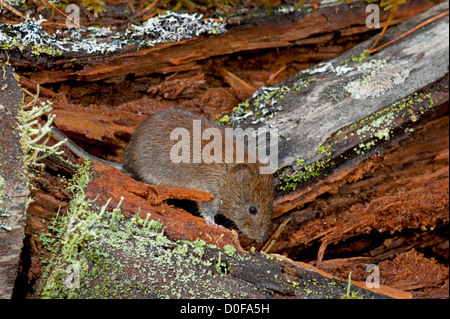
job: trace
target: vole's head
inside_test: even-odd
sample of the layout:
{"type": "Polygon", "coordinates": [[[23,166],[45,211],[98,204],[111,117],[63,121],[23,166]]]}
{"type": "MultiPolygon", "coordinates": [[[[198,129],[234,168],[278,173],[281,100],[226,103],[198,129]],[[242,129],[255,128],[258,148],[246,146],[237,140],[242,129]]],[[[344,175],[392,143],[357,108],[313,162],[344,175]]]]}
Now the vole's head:
{"type": "Polygon", "coordinates": [[[272,222],[273,194],[273,177],[269,174],[259,174],[259,164],[243,163],[245,164],[234,164],[229,168],[226,184],[222,192],[222,201],[221,211],[226,217],[232,220],[243,234],[259,242],[263,242],[268,237],[272,222]]]}

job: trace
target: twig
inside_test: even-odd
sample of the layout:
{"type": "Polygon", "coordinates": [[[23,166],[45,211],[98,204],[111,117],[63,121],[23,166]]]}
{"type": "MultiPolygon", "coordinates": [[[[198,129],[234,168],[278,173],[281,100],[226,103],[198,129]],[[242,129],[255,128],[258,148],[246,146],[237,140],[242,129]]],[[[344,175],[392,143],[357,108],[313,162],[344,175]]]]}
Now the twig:
{"type": "Polygon", "coordinates": [[[139,19],[139,23],[141,23],[151,18],[157,14],[157,11],[155,11],[151,13],[140,20],[139,19]]]}
{"type": "Polygon", "coordinates": [[[12,12],[25,20],[27,19],[22,13],[13,7],[6,3],[1,0],[0,1],[0,5],[1,5],[6,8],[12,12]]]}
{"type": "Polygon", "coordinates": [[[48,0],[40,0],[43,2],[47,5],[51,7],[51,8],[55,10],[59,13],[63,15],[66,19],[70,19],[77,27],[78,28],[80,28],[81,27],[79,23],[78,23],[73,19],[69,17],[63,12],[55,6],[47,1],[48,0]]]}
{"type": "Polygon", "coordinates": [[[278,228],[272,236],[266,243],[261,250],[262,252],[267,253],[268,253],[275,243],[283,231],[286,226],[292,219],[292,217],[290,217],[283,221],[283,222],[278,228]]]}
{"type": "Polygon", "coordinates": [[[252,96],[257,89],[257,88],[248,83],[231,72],[220,66],[217,67],[217,68],[220,74],[228,85],[229,85],[238,93],[238,97],[242,99],[248,98],[248,97],[252,96]]]}
{"type": "Polygon", "coordinates": [[[127,4],[130,9],[134,15],[135,11],[135,10],[132,3],[131,4],[131,0],[127,0],[127,4]]]}
{"type": "Polygon", "coordinates": [[[139,18],[145,15],[155,7],[158,2],[158,0],[156,0],[144,9],[138,12],[135,17],[138,18],[139,18]]]}
{"type": "MultiPolygon", "coordinates": [[[[19,83],[24,86],[37,92],[41,91],[41,96],[43,95],[51,97],[54,97],[58,95],[54,92],[50,90],[43,87],[40,87],[39,84],[38,84],[27,78],[23,76],[19,75],[19,83]]],[[[26,91],[25,88],[24,91],[26,91]]]]}
{"type": "Polygon", "coordinates": [[[419,29],[435,21],[436,20],[441,18],[449,14],[449,10],[447,10],[447,11],[427,20],[396,38],[376,48],[370,50],[365,54],[371,54],[395,42],[405,37],[419,29]]]}
{"type": "Polygon", "coordinates": [[[270,76],[266,83],[269,85],[270,85],[273,80],[283,71],[285,70],[287,66],[285,65],[276,72],[270,76]]]}
{"type": "Polygon", "coordinates": [[[52,22],[44,22],[40,24],[43,26],[53,26],[58,27],[63,29],[67,29],[69,28],[66,23],[52,22]]]}
{"type": "Polygon", "coordinates": [[[142,10],[141,10],[136,14],[136,18],[139,18],[144,15],[148,13],[158,2],[158,0],[155,0],[155,1],[142,10]]]}
{"type": "Polygon", "coordinates": [[[386,22],[380,34],[376,40],[369,49],[369,51],[373,49],[379,41],[387,29],[394,17],[398,7],[398,5],[394,5],[391,9],[391,11],[387,21],[386,22]]]}
{"type": "Polygon", "coordinates": [[[94,21],[95,19],[94,15],[87,9],[86,8],[81,2],[80,4],[80,8],[83,9],[84,14],[88,17],[89,21],[94,21]]]}
{"type": "Polygon", "coordinates": [[[205,21],[209,21],[221,23],[234,24],[240,25],[241,22],[238,20],[234,21],[234,20],[225,19],[209,18],[203,18],[200,20],[205,21]]]}

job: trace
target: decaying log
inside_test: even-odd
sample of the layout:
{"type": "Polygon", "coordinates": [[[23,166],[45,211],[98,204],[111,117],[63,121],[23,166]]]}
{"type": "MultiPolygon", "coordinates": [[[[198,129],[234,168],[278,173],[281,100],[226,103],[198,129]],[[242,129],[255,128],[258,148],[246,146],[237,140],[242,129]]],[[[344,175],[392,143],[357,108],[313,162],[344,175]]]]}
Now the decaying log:
{"type": "Polygon", "coordinates": [[[22,158],[22,151],[18,126],[18,104],[21,96],[21,92],[12,72],[12,68],[3,64],[0,73],[0,192],[0,298],[11,298],[17,275],[19,263],[19,257],[22,250],[25,222],[24,224],[26,198],[28,194],[28,186],[25,169],[22,158]]]}
{"type": "MultiPolygon", "coordinates": [[[[346,283],[329,280],[290,261],[273,260],[261,254],[243,252],[233,231],[208,225],[203,220],[169,204],[168,200],[210,200],[210,195],[200,192],[179,190],[142,184],[102,164],[92,163],[93,179],[84,191],[86,214],[81,209],[79,218],[92,218],[100,222],[81,231],[84,223],[72,224],[79,238],[67,237],[68,242],[81,240],[76,250],[59,247],[43,277],[39,277],[41,285],[36,297],[245,297],[301,298],[338,297],[345,293],[346,283]],[[125,220],[115,213],[119,204],[125,220]],[[142,229],[133,224],[133,218],[143,224],[142,229]],[[81,287],[73,289],[81,275],[81,287]],[[114,228],[114,236],[103,228],[114,228]],[[314,294],[309,293],[314,285],[314,294]]],[[[304,72],[282,84],[268,108],[282,106],[272,118],[266,117],[264,122],[278,128],[282,137],[279,164],[284,165],[279,171],[277,186],[283,187],[275,203],[275,217],[291,212],[325,192],[332,193],[345,184],[359,179],[375,165],[367,159],[417,130],[427,121],[448,112],[448,16],[407,37],[367,59],[360,55],[370,42],[363,43],[338,58],[304,72]]],[[[210,57],[200,47],[215,39],[198,38],[107,58],[90,56],[90,63],[81,64],[85,69],[75,71],[67,57],[52,62],[54,68],[66,63],[54,77],[42,64],[39,72],[22,73],[30,77],[28,84],[70,80],[89,81],[109,80],[118,81],[131,72],[140,76],[153,72],[171,72],[196,68],[196,61],[210,57]],[[181,45],[203,55],[180,58],[181,45]],[[139,61],[140,65],[130,67],[130,60],[139,61]]],[[[111,144],[121,148],[125,143],[116,136],[129,136],[138,122],[135,117],[119,116],[126,112],[113,110],[109,121],[88,129],[73,124],[64,131],[86,136],[89,130],[96,140],[109,139],[111,144]]],[[[276,32],[286,31],[286,42],[270,44],[276,46],[314,40],[304,38],[323,31],[307,29],[323,17],[315,13],[301,18],[305,29],[288,32],[292,25],[279,23],[276,32]]],[[[387,32],[385,42],[432,16],[449,9],[447,2],[387,32]]],[[[346,8],[338,22],[334,20],[329,27],[341,23],[337,28],[351,29],[352,10],[346,8]]],[[[268,46],[263,40],[278,39],[274,34],[264,35],[254,47],[237,47],[237,51],[268,46]]],[[[358,295],[368,297],[382,297],[356,288],[358,295]]],[[[238,125],[246,126],[253,122],[262,122],[257,116],[238,125]]],[[[16,56],[12,56],[11,62],[27,68],[32,64],[21,64],[16,56]]],[[[321,240],[333,232],[332,228],[317,237],[321,240]]],[[[46,213],[45,208],[36,205],[34,209],[46,213]]],[[[245,28],[233,30],[235,36],[245,28]]],[[[235,52],[217,51],[213,55],[235,52]]],[[[332,235],[323,247],[333,242],[332,235]]],[[[63,119],[65,110],[57,110],[63,119]]],[[[237,109],[230,120],[239,115],[237,109]]],[[[68,210],[66,195],[62,194],[68,210]]],[[[399,293],[402,298],[411,296],[399,293]]],[[[52,214],[58,209],[55,204],[52,214]]]]}
{"type": "MultiPolygon", "coordinates": [[[[58,226],[72,230],[62,234],[61,245],[57,245],[57,252],[49,261],[51,267],[47,269],[40,281],[35,297],[50,298],[335,298],[346,296],[348,283],[311,270],[284,258],[280,260],[268,255],[239,251],[239,246],[229,231],[199,222],[197,218],[167,205],[163,201],[168,196],[180,199],[200,199],[201,192],[174,193],[175,189],[167,188],[158,188],[140,183],[111,172],[111,168],[95,163],[93,167],[94,178],[86,190],[74,196],[69,217],[58,226]],[[108,197],[116,199],[115,192],[120,192],[120,184],[124,184],[124,199],[116,203],[108,200],[101,209],[92,208],[92,203],[103,205],[102,199],[108,197]],[[77,205],[85,206],[79,199],[85,195],[91,207],[77,211],[72,208],[77,205]],[[145,194],[147,201],[135,199],[145,194]],[[193,233],[186,236],[186,228],[191,229],[193,233]],[[135,211],[140,212],[140,219],[136,217],[135,211]],[[71,246],[70,242],[78,242],[77,246],[71,246]],[[106,178],[111,187],[105,187],[106,178]],[[129,215],[134,212],[134,217],[120,217],[129,215]],[[180,236],[183,241],[174,241],[180,236]],[[121,211],[117,214],[118,205],[121,211]]],[[[372,292],[357,286],[352,286],[353,297],[364,298],[386,298],[383,290],[372,292]]],[[[409,298],[410,294],[387,293],[387,296],[409,298]]]]}
{"type": "MultiPolygon", "coordinates": [[[[330,59],[342,53],[346,48],[345,44],[340,46],[337,40],[352,43],[351,37],[367,36],[376,30],[366,28],[365,2],[354,2],[351,6],[336,0],[322,4],[317,10],[298,8],[287,14],[274,11],[269,17],[266,11],[233,18],[239,20],[240,24],[232,23],[227,33],[212,36],[200,37],[138,50],[136,45],[108,54],[87,54],[63,51],[61,55],[50,56],[44,53],[34,56],[27,47],[22,51],[14,50],[6,52],[0,51],[0,58],[12,64],[20,75],[22,85],[30,87],[40,84],[46,87],[40,92],[53,103],[56,125],[71,138],[99,157],[105,155],[97,149],[107,150],[106,159],[120,162],[123,158],[122,149],[129,139],[130,135],[143,119],[156,111],[172,106],[206,114],[211,119],[229,110],[239,102],[237,98],[249,95],[252,87],[262,86],[274,71],[266,70],[267,76],[239,88],[239,73],[231,75],[221,68],[221,58],[228,54],[249,54],[250,50],[262,50],[272,48],[281,48],[289,51],[292,46],[303,46],[293,61],[286,61],[291,65],[302,65],[303,69],[323,59],[330,59]],[[198,85],[204,85],[206,79],[198,78],[196,72],[206,68],[205,73],[215,69],[214,76],[221,78],[232,87],[209,88],[206,93],[198,85]],[[194,69],[195,75],[178,78],[176,72],[182,74],[194,69]],[[205,67],[205,61],[212,59],[219,67],[205,67]],[[76,80],[77,86],[67,84],[76,80]],[[167,80],[159,74],[168,74],[167,80]],[[175,81],[168,81],[173,76],[177,77],[175,81]]],[[[430,0],[424,1],[412,0],[399,7],[393,24],[404,21],[433,6],[437,2],[430,0]]],[[[388,12],[381,12],[380,22],[386,21],[388,12]]],[[[280,59],[278,68],[283,67],[284,60],[280,59]]],[[[290,66],[290,74],[299,68],[290,66]]],[[[101,39],[101,41],[113,41],[113,39],[101,39]]]]}
{"type": "Polygon", "coordinates": [[[236,246],[237,242],[235,237],[230,230],[225,231],[219,227],[210,227],[202,218],[194,216],[192,214],[168,204],[167,200],[209,201],[213,199],[212,195],[208,193],[200,191],[157,186],[151,185],[136,181],[117,170],[97,162],[93,162],[93,168],[95,172],[93,180],[88,186],[86,190],[86,197],[92,200],[98,197],[95,203],[100,206],[104,206],[109,198],[113,198],[108,209],[116,206],[121,197],[125,199],[121,206],[123,213],[129,216],[133,215],[140,211],[140,215],[144,220],[149,213],[152,219],[157,220],[165,225],[165,233],[169,238],[174,240],[187,239],[193,241],[197,238],[204,240],[208,243],[212,243],[220,247],[228,244],[236,246]]]}
{"type": "Polygon", "coordinates": [[[376,168],[364,174],[362,179],[350,184],[343,185],[334,193],[320,196],[303,208],[288,214],[291,220],[280,239],[274,244],[271,251],[286,254],[294,259],[314,263],[316,267],[343,279],[351,270],[353,279],[364,281],[367,276],[366,267],[371,264],[379,265],[384,283],[391,285],[397,280],[411,283],[411,287],[430,286],[430,281],[434,282],[434,288],[413,290],[414,296],[422,298],[447,298],[448,294],[445,284],[448,280],[448,273],[443,262],[448,259],[449,231],[448,223],[449,191],[449,119],[447,115],[426,123],[423,128],[401,142],[386,149],[381,156],[376,168]],[[413,267],[420,267],[422,276],[417,277],[413,267]],[[410,261],[404,264],[402,269],[400,262],[406,260],[410,261]]]}
{"type": "MultiPolygon", "coordinates": [[[[277,125],[280,135],[286,139],[280,148],[279,165],[285,165],[289,167],[285,174],[279,176],[289,190],[291,181],[294,188],[297,182],[301,182],[299,189],[278,197],[275,204],[275,217],[302,205],[324,192],[331,193],[344,183],[356,179],[364,171],[363,160],[375,154],[382,152],[383,148],[413,131],[423,123],[448,112],[448,67],[449,63],[448,24],[448,15],[430,25],[423,28],[366,59],[360,56],[373,40],[362,43],[335,59],[301,73],[293,79],[286,83],[282,98],[277,98],[277,106],[282,105],[283,110],[265,121],[264,125],[277,125]],[[333,172],[324,178],[317,176],[333,172]],[[339,174],[339,170],[347,171],[345,175],[339,174]],[[350,176],[347,180],[344,175],[350,176]]],[[[448,3],[443,3],[387,32],[385,41],[392,39],[431,17],[448,10],[448,3]]],[[[254,121],[254,117],[249,117],[246,123],[254,121]]]]}
{"type": "MultiPolygon", "coordinates": [[[[12,64],[25,68],[39,68],[39,71],[23,72],[33,81],[39,84],[61,82],[69,80],[86,81],[106,80],[110,82],[123,80],[126,76],[131,75],[137,77],[153,73],[165,73],[185,71],[200,68],[199,61],[218,56],[244,51],[322,42],[324,35],[332,37],[336,34],[347,36],[366,31],[366,15],[364,3],[355,3],[352,8],[339,1],[332,1],[322,5],[316,10],[296,10],[287,16],[276,12],[269,16],[264,11],[260,17],[235,17],[241,24],[232,24],[231,30],[219,36],[209,37],[199,37],[137,50],[137,46],[132,46],[118,53],[114,53],[109,56],[102,54],[81,55],[75,52],[65,52],[59,57],[52,58],[44,57],[37,58],[29,57],[29,61],[24,60],[20,55],[11,54],[9,58],[12,64]],[[71,62],[75,57],[77,62],[71,62]]],[[[399,7],[394,23],[404,21],[434,5],[435,1],[422,1],[412,0],[399,7]]],[[[381,22],[386,21],[388,15],[384,13],[380,18],[381,22]]],[[[0,53],[2,59],[4,53],[0,53]]]]}

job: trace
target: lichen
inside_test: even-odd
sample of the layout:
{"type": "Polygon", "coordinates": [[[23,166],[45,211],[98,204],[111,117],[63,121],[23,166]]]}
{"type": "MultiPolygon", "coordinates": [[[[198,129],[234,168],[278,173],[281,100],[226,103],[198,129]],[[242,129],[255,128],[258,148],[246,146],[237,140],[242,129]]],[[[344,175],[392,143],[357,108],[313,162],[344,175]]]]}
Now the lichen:
{"type": "Polygon", "coordinates": [[[225,254],[231,257],[232,257],[236,254],[236,250],[233,246],[229,245],[225,245],[224,248],[224,250],[225,254]]]}
{"type": "Polygon", "coordinates": [[[229,127],[234,127],[239,125],[243,121],[247,119],[254,125],[265,122],[273,118],[276,113],[283,110],[283,106],[279,105],[278,100],[283,98],[285,94],[291,90],[291,88],[284,85],[280,87],[263,87],[257,90],[251,98],[240,103],[234,108],[230,114],[225,114],[217,121],[221,124],[227,125],[229,127]]]}
{"type": "Polygon", "coordinates": [[[135,44],[140,47],[150,47],[160,44],[179,41],[206,34],[218,34],[226,32],[226,21],[211,19],[204,19],[202,15],[196,14],[181,14],[170,12],[149,19],[141,25],[132,25],[123,33],[113,31],[108,27],[89,27],[81,33],[79,29],[74,28],[65,30],[62,34],[59,30],[51,36],[43,29],[42,24],[46,20],[41,17],[37,20],[30,19],[18,24],[0,24],[0,48],[5,51],[16,49],[22,51],[29,49],[32,54],[37,55],[44,54],[52,56],[65,54],[74,54],[78,52],[107,54],[135,44]]]}
{"type": "Polygon", "coordinates": [[[63,152],[58,150],[60,146],[65,140],[59,142],[49,147],[46,143],[50,140],[51,134],[51,126],[56,115],[51,114],[52,107],[50,102],[38,102],[39,89],[32,101],[27,104],[25,104],[23,100],[19,103],[21,107],[18,117],[19,117],[19,130],[21,137],[21,144],[24,156],[24,166],[42,165],[37,162],[52,154],[60,155],[63,152]],[[40,120],[42,115],[47,114],[47,119],[44,125],[41,125],[40,120]]]}
{"type": "Polygon", "coordinates": [[[3,208],[1,206],[3,203],[4,189],[5,183],[5,179],[0,175],[0,230],[9,231],[11,230],[11,227],[7,224],[5,220],[2,219],[10,217],[10,214],[3,208]]]}
{"type": "MultiPolygon", "coordinates": [[[[240,103],[234,108],[230,114],[225,114],[217,120],[218,123],[229,127],[238,127],[244,120],[252,124],[252,125],[263,124],[273,119],[277,113],[283,111],[284,107],[280,103],[282,99],[292,92],[297,92],[310,86],[317,79],[313,77],[305,78],[304,79],[300,73],[290,84],[271,87],[264,87],[260,88],[254,93],[252,97],[240,103]]],[[[272,128],[277,126],[277,122],[272,122],[269,127],[272,128]]]]}
{"type": "Polygon", "coordinates": [[[41,17],[40,20],[30,19],[18,24],[0,24],[0,48],[4,51],[8,51],[16,49],[22,51],[29,48],[32,53],[36,55],[43,54],[52,55],[61,54],[64,48],[55,40],[55,36],[51,36],[45,32],[41,25],[46,20],[41,17]]]}
{"type": "MultiPolygon", "coordinates": [[[[5,3],[7,5],[9,4],[10,6],[15,7],[21,6],[25,4],[26,0],[2,0],[4,4],[5,3]]],[[[0,14],[4,8],[3,5],[0,4],[0,14]]]]}
{"type": "Polygon", "coordinates": [[[320,176],[325,170],[335,165],[335,161],[332,161],[331,152],[326,155],[326,157],[321,159],[316,162],[306,165],[304,159],[297,159],[295,163],[300,164],[298,168],[292,173],[283,172],[278,175],[282,183],[279,187],[280,190],[286,190],[290,189],[295,190],[299,184],[320,176]]]}

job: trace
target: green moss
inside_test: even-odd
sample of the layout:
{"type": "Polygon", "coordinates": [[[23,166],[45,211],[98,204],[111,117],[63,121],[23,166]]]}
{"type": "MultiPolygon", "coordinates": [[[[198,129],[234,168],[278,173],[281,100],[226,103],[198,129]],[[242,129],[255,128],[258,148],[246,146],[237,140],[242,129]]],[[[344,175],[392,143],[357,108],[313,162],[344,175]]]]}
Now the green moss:
{"type": "Polygon", "coordinates": [[[224,250],[225,254],[231,257],[232,257],[236,254],[236,250],[233,246],[229,245],[225,245],[224,248],[224,250]]]}

